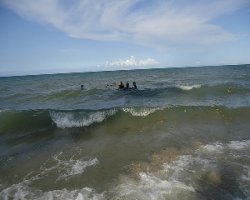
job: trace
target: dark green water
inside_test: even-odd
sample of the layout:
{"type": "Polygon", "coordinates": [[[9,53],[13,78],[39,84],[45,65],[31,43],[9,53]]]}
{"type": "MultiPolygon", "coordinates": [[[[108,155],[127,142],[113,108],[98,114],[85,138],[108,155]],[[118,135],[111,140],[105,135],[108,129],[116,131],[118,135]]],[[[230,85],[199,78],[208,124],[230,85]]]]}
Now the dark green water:
{"type": "Polygon", "coordinates": [[[75,74],[65,74],[0,78],[0,199],[188,199],[249,199],[250,189],[250,65],[245,65],[235,66],[125,71],[75,74]],[[121,81],[132,83],[135,79],[139,90],[117,90],[117,84],[121,81]],[[84,91],[79,87],[84,83],[84,91]]]}

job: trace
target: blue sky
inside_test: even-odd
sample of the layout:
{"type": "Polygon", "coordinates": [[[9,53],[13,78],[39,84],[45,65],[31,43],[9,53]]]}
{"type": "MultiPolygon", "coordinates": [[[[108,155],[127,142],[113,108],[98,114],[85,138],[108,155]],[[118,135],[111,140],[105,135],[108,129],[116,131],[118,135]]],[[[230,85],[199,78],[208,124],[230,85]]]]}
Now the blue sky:
{"type": "Polygon", "coordinates": [[[49,73],[95,71],[163,67],[199,66],[250,63],[250,0],[244,0],[154,0],[83,0],[79,1],[61,0],[0,0],[0,76],[49,73]]]}

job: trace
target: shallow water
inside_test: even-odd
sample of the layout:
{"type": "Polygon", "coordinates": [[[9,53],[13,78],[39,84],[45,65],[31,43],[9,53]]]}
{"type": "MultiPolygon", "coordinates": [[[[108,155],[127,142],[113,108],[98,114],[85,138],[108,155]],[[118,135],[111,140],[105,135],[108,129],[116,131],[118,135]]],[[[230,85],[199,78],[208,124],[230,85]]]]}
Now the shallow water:
{"type": "Polygon", "coordinates": [[[249,199],[250,193],[250,123],[250,65],[234,66],[174,69],[143,70],[93,73],[48,75],[0,78],[0,109],[0,199],[187,199],[249,199]],[[117,85],[109,86],[113,83],[119,83],[120,79],[125,82],[137,80],[138,90],[125,91],[117,90],[117,85]],[[80,89],[80,84],[84,84],[84,90],[80,89]]]}

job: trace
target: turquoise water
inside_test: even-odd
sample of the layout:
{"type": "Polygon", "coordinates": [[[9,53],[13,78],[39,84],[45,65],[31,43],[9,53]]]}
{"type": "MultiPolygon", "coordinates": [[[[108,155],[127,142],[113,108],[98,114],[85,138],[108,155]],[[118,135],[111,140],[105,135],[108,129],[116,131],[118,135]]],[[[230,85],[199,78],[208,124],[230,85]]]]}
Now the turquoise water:
{"type": "Polygon", "coordinates": [[[89,73],[80,73],[11,77],[0,77],[0,199],[248,199],[250,195],[250,133],[250,65],[211,67],[158,69],[125,71],[89,73]],[[131,83],[135,80],[139,90],[117,90],[120,81],[131,83]],[[84,89],[80,90],[83,83],[84,89]]]}

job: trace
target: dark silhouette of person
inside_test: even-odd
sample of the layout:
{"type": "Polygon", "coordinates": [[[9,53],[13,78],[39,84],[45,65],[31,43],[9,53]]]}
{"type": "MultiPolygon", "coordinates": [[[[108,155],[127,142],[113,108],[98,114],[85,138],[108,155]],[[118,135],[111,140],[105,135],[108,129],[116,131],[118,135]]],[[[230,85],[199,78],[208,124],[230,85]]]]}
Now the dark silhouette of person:
{"type": "Polygon", "coordinates": [[[137,89],[137,86],[135,80],[133,83],[133,88],[136,89],[137,89]]]}
{"type": "Polygon", "coordinates": [[[81,90],[85,89],[84,88],[84,85],[81,85],[81,90]]]}
{"type": "Polygon", "coordinates": [[[126,89],[129,89],[129,83],[127,81],[126,85],[126,89]]]}
{"type": "Polygon", "coordinates": [[[118,87],[120,88],[118,89],[123,89],[124,87],[124,85],[122,81],[121,81],[118,87]]]}

